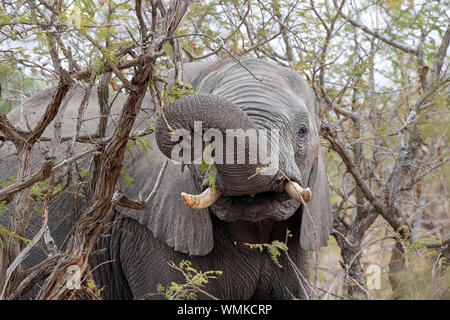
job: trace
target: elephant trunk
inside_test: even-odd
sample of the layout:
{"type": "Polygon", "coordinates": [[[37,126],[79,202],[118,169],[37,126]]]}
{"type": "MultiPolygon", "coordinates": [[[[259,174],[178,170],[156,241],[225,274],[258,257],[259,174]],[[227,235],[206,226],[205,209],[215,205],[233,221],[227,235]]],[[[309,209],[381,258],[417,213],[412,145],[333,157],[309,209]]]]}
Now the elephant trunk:
{"type": "MultiPolygon", "coordinates": [[[[196,121],[201,122],[202,132],[212,129],[218,130],[224,139],[230,130],[240,129],[244,131],[257,128],[248,118],[244,111],[223,97],[209,94],[197,94],[180,98],[163,110],[163,115],[159,120],[156,127],[156,140],[159,148],[164,155],[173,159],[173,152],[180,152],[174,147],[180,143],[179,134],[174,134],[179,129],[185,129],[191,138],[191,147],[194,143],[193,135],[196,121]]],[[[261,192],[270,191],[273,186],[274,176],[261,175],[257,173],[261,168],[261,164],[248,162],[249,143],[245,142],[244,163],[229,163],[226,158],[227,153],[225,140],[222,144],[223,150],[222,159],[218,159],[217,151],[214,159],[217,171],[216,178],[216,189],[220,190],[225,196],[236,196],[261,192]]],[[[191,161],[195,159],[194,151],[198,157],[202,154],[195,150],[191,151],[191,161]]],[[[233,153],[231,158],[236,161],[237,155],[233,153]]],[[[228,152],[236,152],[234,148],[235,144],[233,139],[233,150],[228,152]]],[[[205,145],[202,144],[202,152],[205,145]]]]}

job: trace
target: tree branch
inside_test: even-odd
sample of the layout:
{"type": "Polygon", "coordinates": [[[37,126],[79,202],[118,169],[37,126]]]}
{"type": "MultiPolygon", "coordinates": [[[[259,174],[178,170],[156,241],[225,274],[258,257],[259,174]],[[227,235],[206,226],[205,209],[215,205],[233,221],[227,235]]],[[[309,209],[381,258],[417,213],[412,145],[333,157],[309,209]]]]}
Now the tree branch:
{"type": "Polygon", "coordinates": [[[395,40],[393,40],[389,38],[378,32],[374,31],[363,25],[352,19],[341,12],[340,15],[354,26],[375,37],[391,46],[403,51],[407,53],[411,53],[415,55],[418,55],[418,49],[404,44],[395,40]]]}

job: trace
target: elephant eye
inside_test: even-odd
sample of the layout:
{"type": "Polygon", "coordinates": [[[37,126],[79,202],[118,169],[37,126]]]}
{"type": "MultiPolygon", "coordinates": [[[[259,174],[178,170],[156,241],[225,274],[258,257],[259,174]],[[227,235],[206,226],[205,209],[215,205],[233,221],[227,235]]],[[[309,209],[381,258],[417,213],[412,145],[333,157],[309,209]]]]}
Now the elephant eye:
{"type": "Polygon", "coordinates": [[[308,128],[306,126],[302,125],[299,129],[297,134],[300,136],[303,136],[307,134],[308,130],[308,128]]]}

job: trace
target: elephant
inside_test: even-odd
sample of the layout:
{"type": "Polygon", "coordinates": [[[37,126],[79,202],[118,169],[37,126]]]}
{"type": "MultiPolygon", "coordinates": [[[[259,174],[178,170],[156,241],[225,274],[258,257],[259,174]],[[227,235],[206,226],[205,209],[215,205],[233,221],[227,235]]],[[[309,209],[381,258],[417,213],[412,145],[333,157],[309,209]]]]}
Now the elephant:
{"type": "MultiPolygon", "coordinates": [[[[152,192],[164,162],[168,161],[161,183],[148,207],[143,210],[135,210],[117,205],[105,226],[103,235],[95,246],[103,252],[91,261],[94,271],[95,280],[105,299],[161,299],[165,296],[157,292],[158,286],[168,287],[172,282],[183,284],[186,280],[181,272],[169,264],[190,261],[193,268],[203,271],[218,270],[222,272],[216,279],[210,279],[197,294],[197,299],[277,299],[308,298],[308,257],[310,252],[327,245],[332,223],[329,193],[324,162],[320,150],[318,104],[309,85],[296,71],[258,58],[246,57],[237,61],[230,58],[216,62],[193,62],[184,64],[184,82],[191,85],[194,93],[183,97],[163,108],[162,116],[154,121],[155,132],[147,136],[153,150],[139,148],[127,153],[122,168],[129,178],[128,184],[121,180],[116,187],[132,200],[152,192]],[[275,174],[257,174],[262,163],[213,163],[216,170],[214,185],[208,184],[199,162],[189,164],[173,161],[174,149],[180,141],[172,139],[172,130],[182,129],[193,134],[195,121],[202,122],[203,131],[213,128],[224,134],[230,129],[255,129],[276,130],[279,134],[277,143],[278,161],[275,174]],[[286,243],[288,250],[278,258],[279,266],[267,252],[251,246],[257,244],[269,244],[276,240],[286,243]]],[[[83,199],[67,192],[52,200],[49,212],[50,227],[58,246],[62,246],[73,223],[73,215],[79,214],[85,204],[83,199]]],[[[77,89],[67,106],[62,133],[73,134],[77,112],[83,89],[77,89]]],[[[50,98],[52,88],[40,93],[24,104],[24,112],[32,123],[50,98]]],[[[84,122],[81,134],[94,133],[98,111],[97,93],[93,89],[86,113],[91,120],[84,122]]],[[[9,158],[6,166],[0,162],[0,179],[4,179],[16,169],[9,158]]],[[[150,100],[146,97],[139,117],[148,119],[148,113],[154,111],[150,100]]],[[[112,114],[117,113],[126,97],[118,95],[113,103],[112,114]]],[[[20,117],[19,110],[13,110],[7,117],[18,125],[20,117]]],[[[168,87],[174,85],[172,69],[167,75],[168,87]]],[[[249,156],[250,142],[244,148],[245,157],[249,156]]],[[[36,155],[34,163],[42,162],[42,155],[36,155]]],[[[114,119],[109,122],[109,133],[114,126],[114,119]]],[[[78,151],[87,146],[77,144],[78,151]]],[[[43,252],[34,255],[42,259],[43,252]]],[[[145,120],[136,126],[145,125],[145,120]]],[[[206,147],[202,142],[201,152],[206,147]]]]}

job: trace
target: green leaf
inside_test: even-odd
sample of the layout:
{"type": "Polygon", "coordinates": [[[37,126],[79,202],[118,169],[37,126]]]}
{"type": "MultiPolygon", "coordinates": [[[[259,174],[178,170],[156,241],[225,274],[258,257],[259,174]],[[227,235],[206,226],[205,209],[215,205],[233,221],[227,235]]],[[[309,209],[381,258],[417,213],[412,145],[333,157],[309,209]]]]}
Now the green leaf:
{"type": "Polygon", "coordinates": [[[127,187],[131,189],[133,186],[133,182],[135,179],[127,174],[129,170],[130,169],[126,169],[121,172],[121,176],[127,187]]]}

